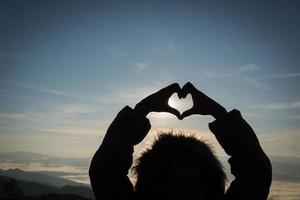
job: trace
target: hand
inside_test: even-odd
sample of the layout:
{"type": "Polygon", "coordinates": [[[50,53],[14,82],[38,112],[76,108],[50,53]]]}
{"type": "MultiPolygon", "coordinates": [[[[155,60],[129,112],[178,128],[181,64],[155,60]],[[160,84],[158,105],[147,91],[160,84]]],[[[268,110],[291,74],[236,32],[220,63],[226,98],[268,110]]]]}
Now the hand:
{"type": "Polygon", "coordinates": [[[135,110],[145,116],[150,112],[168,112],[175,115],[178,118],[180,118],[180,112],[175,109],[169,106],[168,101],[171,96],[175,93],[178,93],[178,97],[181,98],[181,89],[178,83],[174,83],[170,85],[147,97],[140,102],[135,106],[135,110]]]}
{"type": "Polygon", "coordinates": [[[226,109],[216,102],[197,89],[189,82],[183,86],[181,93],[181,95],[184,99],[187,95],[187,94],[191,94],[193,101],[193,107],[190,109],[182,113],[182,114],[179,119],[182,119],[193,114],[207,115],[211,115],[215,118],[221,118],[227,113],[226,109]]]}

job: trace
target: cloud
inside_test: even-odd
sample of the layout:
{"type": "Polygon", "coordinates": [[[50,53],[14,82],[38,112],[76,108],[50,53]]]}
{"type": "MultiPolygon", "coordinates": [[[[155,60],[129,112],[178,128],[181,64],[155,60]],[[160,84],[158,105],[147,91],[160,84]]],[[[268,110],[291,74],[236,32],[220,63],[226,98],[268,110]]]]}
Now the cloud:
{"type": "Polygon", "coordinates": [[[236,75],[229,73],[222,73],[210,72],[206,72],[201,75],[202,76],[206,78],[228,78],[233,77],[236,75]]]}
{"type": "Polygon", "coordinates": [[[233,73],[229,73],[215,72],[208,71],[206,72],[200,74],[202,75],[198,75],[204,78],[206,78],[213,79],[211,78],[218,79],[234,79],[242,82],[247,84],[252,87],[258,88],[264,90],[266,90],[271,89],[268,86],[259,80],[255,78],[249,77],[244,76],[233,73]]]}
{"type": "Polygon", "coordinates": [[[23,120],[28,121],[31,119],[35,120],[44,119],[53,119],[62,118],[66,119],[83,114],[87,114],[90,113],[90,114],[99,112],[99,107],[101,107],[96,105],[92,106],[88,106],[81,104],[59,104],[52,107],[47,106],[47,111],[28,111],[16,113],[12,113],[0,112],[0,118],[11,120],[23,120]]]}
{"type": "Polygon", "coordinates": [[[300,115],[289,115],[288,117],[289,119],[293,119],[300,120],[300,115]]]}
{"type": "Polygon", "coordinates": [[[50,88],[40,85],[33,84],[22,82],[17,82],[19,81],[14,82],[10,81],[1,81],[6,84],[13,85],[29,89],[36,91],[42,92],[44,93],[48,93],[63,96],[70,96],[70,93],[65,92],[63,91],[50,88]]]}
{"type": "Polygon", "coordinates": [[[268,75],[264,77],[267,79],[275,79],[290,78],[295,78],[300,77],[300,72],[292,72],[292,73],[276,74],[268,75]]]}
{"type": "Polygon", "coordinates": [[[300,109],[300,101],[296,102],[286,103],[275,103],[267,105],[267,108],[270,109],[275,110],[290,109],[300,109]]]}
{"type": "Polygon", "coordinates": [[[43,163],[38,162],[24,163],[23,163],[4,162],[0,164],[0,168],[4,170],[12,169],[13,168],[18,168],[27,171],[47,171],[60,172],[79,173],[85,172],[84,170],[78,167],[77,168],[73,166],[65,165],[47,165],[43,163]]]}
{"type": "Polygon", "coordinates": [[[47,133],[60,134],[66,134],[74,136],[88,135],[91,136],[98,136],[100,132],[101,133],[105,132],[104,128],[99,130],[95,128],[94,129],[90,128],[79,128],[81,127],[73,128],[63,127],[61,128],[44,128],[38,129],[38,131],[47,133]]]}
{"type": "Polygon", "coordinates": [[[250,86],[265,90],[268,90],[269,88],[268,86],[258,80],[254,78],[251,78],[247,77],[249,78],[244,78],[242,79],[250,85],[250,86]]]}
{"type": "Polygon", "coordinates": [[[268,86],[259,80],[255,78],[249,77],[248,77],[234,73],[215,72],[210,71],[207,71],[203,73],[202,72],[200,76],[204,78],[206,78],[213,79],[211,78],[218,79],[232,79],[237,80],[244,83],[248,84],[249,86],[264,90],[266,90],[270,89],[268,86]]]}
{"type": "Polygon", "coordinates": [[[62,114],[71,115],[77,115],[81,114],[94,113],[98,111],[97,107],[88,106],[77,104],[64,104],[58,108],[61,112],[62,114]]]}
{"type": "Polygon", "coordinates": [[[297,102],[286,102],[272,103],[264,105],[257,105],[251,106],[251,108],[256,109],[261,109],[278,110],[295,109],[300,109],[300,101],[295,101],[297,102]]]}
{"type": "Polygon", "coordinates": [[[27,114],[21,113],[0,113],[0,118],[11,119],[21,119],[27,116],[25,115],[27,114]]]}
{"type": "Polygon", "coordinates": [[[83,136],[93,136],[98,135],[103,132],[103,127],[107,126],[107,122],[101,118],[99,106],[95,105],[91,106],[87,106],[79,104],[63,104],[61,105],[56,105],[52,107],[43,108],[41,110],[33,111],[27,111],[16,113],[10,113],[0,112],[0,135],[7,133],[9,133],[17,135],[22,134],[26,135],[31,134],[63,134],[83,136]]]}
{"type": "Polygon", "coordinates": [[[112,87],[111,92],[104,94],[100,97],[99,98],[98,103],[102,104],[103,105],[114,105],[119,104],[123,105],[130,104],[135,104],[139,102],[139,101],[153,93],[158,91],[161,87],[161,86],[157,84],[153,84],[153,85],[149,87],[145,86],[126,88],[125,87],[121,88],[116,88],[118,89],[113,88],[112,87]]]}
{"type": "Polygon", "coordinates": [[[140,71],[144,71],[148,69],[149,68],[149,64],[145,62],[137,62],[136,64],[135,62],[135,66],[134,70],[140,72],[140,71]]]}
{"type": "Polygon", "coordinates": [[[167,42],[167,46],[170,51],[174,53],[176,50],[176,48],[174,44],[170,42],[167,42]]]}
{"type": "Polygon", "coordinates": [[[39,85],[30,84],[26,83],[18,83],[18,85],[34,90],[46,93],[48,93],[64,96],[69,96],[69,94],[65,92],[58,90],[52,89],[39,85]]]}
{"type": "Polygon", "coordinates": [[[157,50],[165,52],[168,52],[175,53],[177,49],[174,43],[170,41],[169,37],[170,36],[158,29],[148,27],[140,29],[143,32],[151,35],[154,39],[154,44],[156,44],[157,48],[157,50]]]}
{"type": "Polygon", "coordinates": [[[121,48],[113,47],[114,46],[109,46],[108,49],[108,51],[112,57],[117,58],[122,57],[126,55],[124,51],[121,50],[121,48]]]}
{"type": "Polygon", "coordinates": [[[261,69],[261,67],[257,65],[253,64],[248,64],[246,65],[245,65],[239,68],[239,70],[243,71],[244,72],[257,71],[261,69]]]}
{"type": "Polygon", "coordinates": [[[259,138],[261,144],[266,153],[270,155],[287,156],[293,156],[300,157],[300,146],[299,142],[298,142],[300,138],[299,131],[295,130],[297,131],[286,131],[269,133],[259,134],[257,135],[259,138]]]}

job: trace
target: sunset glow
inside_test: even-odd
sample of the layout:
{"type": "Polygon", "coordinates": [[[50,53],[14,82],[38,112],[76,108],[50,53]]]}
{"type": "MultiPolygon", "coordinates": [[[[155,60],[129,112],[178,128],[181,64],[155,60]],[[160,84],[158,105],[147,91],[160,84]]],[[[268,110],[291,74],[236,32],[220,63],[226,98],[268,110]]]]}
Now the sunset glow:
{"type": "MultiPolygon", "coordinates": [[[[229,111],[237,108],[254,130],[265,152],[278,164],[274,169],[279,174],[275,179],[282,182],[282,176],[289,181],[293,179],[300,180],[297,170],[286,170],[282,163],[294,163],[286,166],[298,167],[300,156],[300,107],[299,16],[299,1],[142,1],[59,1],[11,1],[5,0],[0,2],[1,23],[0,32],[0,153],[3,152],[0,169],[19,168],[32,171],[37,170],[66,171],[79,174],[68,174],[68,179],[88,181],[87,176],[83,178],[81,173],[87,173],[91,158],[101,143],[108,127],[119,111],[127,105],[132,108],[145,97],[176,81],[181,87],[189,80],[201,91],[225,107],[229,111]],[[17,155],[28,156],[29,161],[20,160],[17,155]],[[12,162],[12,157],[7,157],[6,153],[17,159],[12,162]],[[42,154],[32,157],[32,153],[42,154]]],[[[192,115],[182,120],[171,114],[152,112],[147,116],[151,124],[150,136],[160,130],[176,130],[194,133],[205,138],[215,149],[218,156],[228,158],[224,151],[208,128],[208,124],[215,119],[211,116],[192,115]]],[[[180,100],[175,92],[169,100],[169,105],[182,113],[194,105],[191,96],[180,100]]],[[[145,147],[146,140],[136,147],[137,152],[145,147]]]]}

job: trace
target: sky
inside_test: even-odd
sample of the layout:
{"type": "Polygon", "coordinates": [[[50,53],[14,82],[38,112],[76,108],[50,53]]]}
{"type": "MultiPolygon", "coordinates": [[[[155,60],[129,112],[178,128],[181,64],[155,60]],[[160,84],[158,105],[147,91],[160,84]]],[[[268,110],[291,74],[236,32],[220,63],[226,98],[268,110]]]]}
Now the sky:
{"type": "MultiPolygon", "coordinates": [[[[197,88],[224,106],[227,110],[238,109],[255,131],[267,155],[293,156],[300,157],[300,68],[300,30],[299,1],[283,1],[155,1],[110,1],[56,0],[52,1],[18,0],[2,0],[0,7],[0,151],[28,151],[63,156],[80,157],[91,156],[96,150],[101,142],[110,123],[121,109],[126,105],[133,107],[146,96],[176,81],[182,86],[190,80],[197,88]]],[[[208,116],[191,116],[181,121],[168,113],[151,113],[148,117],[152,125],[151,133],[166,129],[183,130],[205,137],[215,145],[218,153],[224,154],[206,125],[214,119],[208,116]]],[[[179,101],[175,96],[170,100],[181,112],[192,106],[191,98],[179,101]]]]}

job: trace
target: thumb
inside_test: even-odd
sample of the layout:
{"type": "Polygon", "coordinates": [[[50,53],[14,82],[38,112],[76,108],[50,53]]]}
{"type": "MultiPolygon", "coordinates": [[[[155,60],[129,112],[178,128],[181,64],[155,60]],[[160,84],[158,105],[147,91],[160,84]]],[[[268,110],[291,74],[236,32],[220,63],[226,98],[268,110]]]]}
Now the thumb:
{"type": "Polygon", "coordinates": [[[179,120],[181,116],[179,111],[174,108],[173,108],[169,106],[166,108],[166,111],[170,113],[175,115],[179,120]]]}
{"type": "Polygon", "coordinates": [[[193,97],[193,93],[197,90],[193,85],[192,83],[188,82],[182,87],[181,92],[181,96],[184,98],[186,98],[187,94],[188,94],[190,93],[193,97]]]}
{"type": "Polygon", "coordinates": [[[179,117],[180,120],[184,119],[184,118],[189,116],[195,114],[195,112],[193,108],[192,108],[188,110],[187,110],[181,114],[180,119],[179,117]]]}

